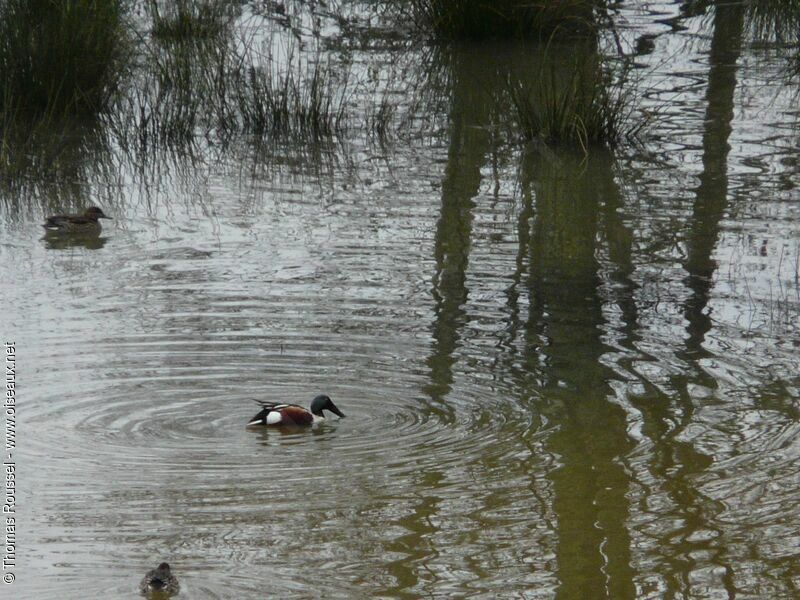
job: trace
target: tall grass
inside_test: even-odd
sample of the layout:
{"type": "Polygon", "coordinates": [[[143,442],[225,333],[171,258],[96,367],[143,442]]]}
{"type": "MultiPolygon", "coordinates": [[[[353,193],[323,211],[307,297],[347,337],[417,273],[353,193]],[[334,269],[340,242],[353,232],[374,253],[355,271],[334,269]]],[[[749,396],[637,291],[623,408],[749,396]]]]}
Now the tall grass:
{"type": "Polygon", "coordinates": [[[625,141],[636,141],[648,120],[636,110],[636,90],[629,78],[628,68],[622,63],[615,70],[594,53],[588,52],[559,53],[559,57],[549,56],[554,50],[549,47],[535,77],[522,81],[509,78],[506,82],[506,90],[510,97],[514,115],[512,120],[525,139],[542,141],[549,144],[578,146],[586,152],[593,146],[614,147],[625,141]]]}
{"type": "Polygon", "coordinates": [[[124,72],[128,52],[121,0],[0,0],[0,99],[2,111],[18,114],[90,114],[102,112],[110,107],[124,72]]]}
{"type": "Polygon", "coordinates": [[[0,199],[26,204],[39,203],[44,207],[51,202],[58,204],[74,204],[77,208],[85,204],[85,198],[81,198],[88,181],[101,180],[110,184],[118,174],[118,169],[112,163],[112,142],[110,132],[101,119],[89,117],[64,117],[44,116],[38,119],[13,119],[4,114],[0,118],[0,199]]]}
{"type": "Polygon", "coordinates": [[[548,38],[554,35],[583,33],[595,30],[595,9],[602,0],[409,0],[411,15],[417,27],[440,39],[455,40],[469,40],[531,38],[537,37],[548,38]]]}
{"type": "Polygon", "coordinates": [[[150,47],[143,68],[120,102],[124,114],[131,115],[134,122],[119,128],[126,147],[135,144],[141,148],[163,145],[191,144],[192,138],[213,136],[222,141],[241,135],[306,142],[341,133],[345,126],[347,78],[341,74],[347,69],[321,61],[320,54],[309,56],[310,51],[294,52],[292,46],[274,48],[272,44],[225,36],[214,39],[181,39],[167,45],[155,44],[150,47]]]}
{"type": "Polygon", "coordinates": [[[344,125],[345,101],[347,81],[336,82],[331,75],[330,65],[325,66],[317,60],[305,67],[291,58],[279,64],[269,60],[267,65],[259,66],[250,64],[235,73],[236,79],[233,89],[244,129],[258,135],[284,136],[288,134],[298,137],[317,138],[330,135],[342,129],[344,125]]]}
{"type": "Polygon", "coordinates": [[[800,45],[800,0],[750,0],[745,3],[747,26],[754,38],[760,41],[772,41],[782,44],[800,45]]]}
{"type": "Polygon", "coordinates": [[[790,62],[789,75],[796,76],[800,75],[800,0],[749,0],[745,6],[746,27],[751,37],[761,43],[778,45],[788,55],[790,62]]]}
{"type": "Polygon", "coordinates": [[[119,103],[120,110],[117,121],[120,139],[127,146],[134,142],[143,149],[155,147],[180,147],[192,142],[197,132],[201,117],[207,109],[207,94],[204,83],[202,61],[189,47],[174,47],[167,51],[153,50],[147,57],[143,72],[138,72],[119,103]]]}

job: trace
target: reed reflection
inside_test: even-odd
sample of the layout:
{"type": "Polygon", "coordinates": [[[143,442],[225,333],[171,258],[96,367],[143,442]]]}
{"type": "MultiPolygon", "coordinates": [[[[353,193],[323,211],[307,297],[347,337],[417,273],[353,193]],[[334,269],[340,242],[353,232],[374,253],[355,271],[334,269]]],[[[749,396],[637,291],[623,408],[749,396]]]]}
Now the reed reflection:
{"type": "MultiPolygon", "coordinates": [[[[657,387],[645,374],[637,377],[643,391],[629,397],[630,403],[640,412],[643,422],[642,431],[653,444],[649,475],[652,481],[647,487],[649,496],[657,496],[661,487],[669,499],[669,507],[658,510],[668,512],[670,519],[664,519],[658,546],[660,557],[659,573],[667,595],[692,596],[698,581],[706,589],[717,589],[731,597],[736,595],[733,564],[727,555],[721,529],[714,521],[723,507],[702,492],[699,476],[711,467],[714,458],[696,448],[690,428],[698,424],[698,411],[702,403],[692,393],[696,385],[711,391],[717,388],[715,377],[704,369],[701,361],[713,355],[704,348],[705,337],[713,325],[708,310],[716,265],[713,254],[720,230],[720,223],[727,208],[727,159],[736,81],[736,65],[742,41],[742,7],[732,5],[719,5],[715,8],[703,148],[703,167],[686,236],[685,281],[689,294],[682,305],[687,335],[673,350],[682,368],[657,387]],[[708,572],[717,573],[712,581],[708,579],[708,572]],[[714,566],[710,572],[706,560],[714,566]]],[[[637,323],[638,311],[635,302],[622,305],[625,323],[623,345],[631,350],[633,359],[622,361],[625,368],[636,374],[636,360],[656,361],[655,357],[642,354],[637,348],[642,335],[637,323]]],[[[625,282],[627,266],[621,266],[619,274],[625,282]]],[[[665,337],[664,344],[675,344],[665,337]]]]}
{"type": "Polygon", "coordinates": [[[561,465],[548,474],[553,490],[553,509],[557,516],[557,564],[559,583],[557,598],[609,597],[628,598],[635,596],[630,558],[630,538],[627,529],[629,476],[621,461],[633,445],[627,434],[625,414],[617,405],[608,401],[612,391],[607,383],[615,375],[601,358],[608,350],[601,337],[604,327],[597,247],[600,208],[608,198],[619,195],[608,158],[597,154],[584,163],[579,156],[561,153],[556,156],[531,152],[522,168],[522,185],[531,191],[525,200],[536,205],[525,209],[534,218],[520,223],[521,241],[527,245],[529,269],[525,282],[530,307],[524,329],[527,368],[542,383],[542,411],[555,430],[546,443],[546,450],[554,454],[561,465]]]}
{"type": "Polygon", "coordinates": [[[398,598],[420,598],[420,589],[424,588],[432,594],[438,582],[436,568],[428,564],[439,555],[434,537],[439,530],[437,523],[443,497],[435,491],[445,485],[445,475],[440,471],[434,470],[421,473],[415,477],[411,485],[414,490],[424,490],[422,494],[416,492],[410,500],[412,505],[409,512],[397,520],[397,524],[406,532],[383,545],[386,553],[402,555],[402,558],[385,563],[385,569],[392,578],[392,588],[382,591],[398,598]]]}
{"type": "MultiPolygon", "coordinates": [[[[608,400],[612,392],[606,382],[615,375],[601,360],[608,349],[600,338],[604,327],[597,246],[600,225],[599,212],[607,203],[620,203],[610,158],[602,154],[586,162],[583,156],[566,152],[532,152],[523,160],[520,189],[523,200],[518,224],[519,252],[508,293],[509,323],[499,342],[500,353],[495,365],[495,377],[514,380],[516,401],[525,404],[539,396],[538,405],[530,404],[532,410],[540,410],[555,431],[544,445],[562,466],[549,472],[553,509],[557,518],[557,555],[558,597],[577,599],[602,592],[605,598],[635,597],[627,526],[629,477],[621,461],[634,444],[628,439],[625,413],[608,400]],[[526,320],[522,316],[525,299],[529,307],[526,320]]],[[[491,68],[473,56],[453,71],[452,135],[435,246],[437,271],[433,286],[437,312],[433,328],[434,348],[428,363],[432,372],[431,399],[440,405],[451,387],[461,330],[469,317],[464,309],[469,293],[466,281],[475,197],[480,187],[480,171],[492,146],[487,126],[505,113],[501,97],[491,95],[492,83],[516,78],[528,86],[531,76],[542,71],[542,61],[559,59],[559,55],[530,49],[522,53],[496,53],[491,68]]],[[[616,221],[617,232],[625,240],[614,249],[620,261],[630,263],[630,232],[616,221]]],[[[515,443],[531,448],[538,444],[525,433],[515,443]]],[[[528,460],[531,478],[537,466],[528,460]]],[[[490,472],[489,458],[483,472],[490,472]]]]}
{"type": "MultiPolygon", "coordinates": [[[[425,408],[443,424],[453,424],[456,419],[456,408],[447,400],[454,381],[454,371],[461,340],[461,330],[468,319],[465,308],[468,292],[466,277],[471,243],[474,201],[481,182],[481,170],[490,149],[491,136],[487,128],[491,99],[480,79],[488,64],[474,61],[474,55],[455,52],[441,56],[449,68],[449,89],[443,92],[450,94],[450,140],[442,186],[441,212],[436,227],[434,247],[435,269],[431,288],[434,315],[431,327],[431,353],[425,361],[430,373],[430,381],[423,390],[429,399],[425,408]]],[[[424,473],[415,479],[414,488],[419,499],[408,513],[395,521],[406,532],[384,545],[387,551],[401,554],[403,558],[386,564],[386,569],[392,575],[396,588],[391,591],[400,597],[419,597],[420,589],[434,590],[437,582],[436,568],[429,563],[439,555],[435,541],[439,528],[434,523],[440,522],[441,489],[445,484],[445,475],[437,470],[424,473]]]]}
{"type": "MultiPolygon", "coordinates": [[[[743,36],[744,10],[742,5],[716,3],[715,8],[708,80],[705,128],[703,135],[703,169],[696,193],[687,240],[687,254],[683,265],[688,275],[685,282],[690,291],[683,307],[687,334],[684,348],[675,354],[687,363],[687,372],[675,377],[672,383],[677,395],[677,424],[666,438],[673,440],[682,436],[688,426],[694,423],[698,400],[692,397],[691,386],[698,385],[711,391],[718,387],[715,377],[704,369],[702,361],[712,355],[703,346],[706,335],[713,326],[708,309],[717,264],[712,256],[720,233],[720,224],[728,205],[727,159],[735,99],[737,61],[740,55],[743,36]]],[[[674,444],[676,449],[682,448],[682,452],[672,454],[659,469],[681,518],[681,526],[665,540],[665,546],[674,546],[670,561],[677,569],[670,587],[683,593],[693,594],[690,583],[698,552],[708,553],[710,562],[720,568],[721,580],[704,584],[721,588],[731,597],[736,595],[734,565],[727,556],[726,544],[715,516],[724,508],[698,490],[697,475],[712,464],[712,458],[696,450],[689,444],[674,444]]]]}
{"type": "Polygon", "coordinates": [[[453,409],[444,400],[452,385],[456,351],[460,344],[460,330],[468,319],[464,308],[468,295],[466,278],[471,242],[474,202],[481,183],[481,169],[491,148],[491,136],[488,128],[492,106],[491,86],[486,85],[485,78],[492,75],[494,67],[485,60],[476,59],[475,53],[454,52],[443,58],[449,61],[451,72],[450,136],[447,160],[442,187],[441,213],[437,223],[434,251],[436,267],[433,279],[434,319],[432,327],[433,349],[426,363],[431,371],[431,382],[426,391],[431,399],[431,409],[441,418],[451,421],[454,417],[453,409]]]}
{"type": "Polygon", "coordinates": [[[3,147],[0,151],[0,198],[6,211],[5,221],[13,221],[26,213],[37,220],[44,214],[78,212],[93,204],[110,208],[118,204],[114,191],[119,188],[121,179],[119,166],[115,161],[112,144],[106,124],[98,120],[84,120],[47,118],[37,119],[20,119],[12,124],[0,124],[3,147]]]}

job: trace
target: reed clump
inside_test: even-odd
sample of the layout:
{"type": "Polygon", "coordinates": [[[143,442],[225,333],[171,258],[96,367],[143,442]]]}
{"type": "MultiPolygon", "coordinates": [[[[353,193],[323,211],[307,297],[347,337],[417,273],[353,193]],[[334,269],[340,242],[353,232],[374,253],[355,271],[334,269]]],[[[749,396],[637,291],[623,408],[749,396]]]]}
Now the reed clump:
{"type": "Polygon", "coordinates": [[[243,129],[260,136],[283,136],[290,135],[300,138],[318,138],[331,135],[344,128],[346,80],[338,84],[330,74],[332,70],[317,62],[304,66],[290,59],[280,65],[273,64],[271,60],[261,67],[250,63],[234,73],[235,79],[232,87],[243,129]]]}
{"type": "Polygon", "coordinates": [[[759,43],[777,47],[789,60],[788,76],[800,76],[800,0],[751,0],[745,4],[745,25],[751,37],[759,43]]]}
{"type": "Polygon", "coordinates": [[[597,55],[578,52],[571,57],[562,56],[559,60],[543,60],[537,75],[524,81],[508,79],[505,85],[513,110],[512,122],[525,139],[541,141],[548,144],[578,146],[586,152],[593,146],[612,148],[625,141],[637,141],[647,122],[645,116],[636,110],[636,94],[627,66],[618,63],[616,71],[597,55]]]}
{"type": "Polygon", "coordinates": [[[796,46],[800,43],[800,0],[750,0],[745,5],[746,24],[752,35],[756,40],[766,42],[774,42],[781,44],[796,46]]]}
{"type": "Polygon", "coordinates": [[[225,139],[240,135],[297,140],[303,142],[332,136],[343,131],[346,119],[347,78],[341,75],[343,71],[321,60],[319,54],[312,58],[294,52],[292,47],[278,48],[224,37],[214,41],[186,40],[164,46],[155,45],[144,62],[144,71],[138,75],[120,102],[123,114],[132,115],[134,122],[120,127],[128,144],[135,139],[140,147],[185,144],[195,136],[225,139]]]}
{"type": "Polygon", "coordinates": [[[109,110],[125,72],[129,50],[121,0],[0,0],[0,102],[4,113],[37,115],[46,114],[95,114],[109,110]]]}

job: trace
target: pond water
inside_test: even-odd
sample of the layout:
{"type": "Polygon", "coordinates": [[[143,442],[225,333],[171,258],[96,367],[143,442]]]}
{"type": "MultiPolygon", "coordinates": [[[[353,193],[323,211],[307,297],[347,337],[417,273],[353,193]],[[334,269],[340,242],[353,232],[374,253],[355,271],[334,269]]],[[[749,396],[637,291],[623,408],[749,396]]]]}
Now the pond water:
{"type": "MultiPolygon", "coordinates": [[[[615,12],[622,45],[653,41],[652,53],[639,56],[644,105],[657,114],[642,146],[611,154],[525,148],[494,127],[498,112],[488,72],[525,72],[526,50],[468,46],[434,58],[444,77],[425,76],[435,98],[413,133],[379,141],[357,132],[331,144],[258,146],[245,140],[223,146],[202,142],[190,153],[151,153],[141,161],[113,147],[103,159],[79,146],[59,181],[34,181],[0,203],[0,293],[3,303],[3,336],[17,348],[18,598],[134,598],[142,574],[167,559],[189,598],[429,597],[512,598],[783,598],[800,595],[800,422],[800,178],[797,82],[785,78],[787,58],[777,49],[752,42],[744,10],[733,3],[698,15],[683,14],[673,2],[615,12]],[[259,399],[308,404],[315,394],[328,393],[347,416],[302,433],[245,429],[259,399]],[[112,216],[98,239],[42,239],[43,216],[96,204],[112,216]]],[[[343,31],[332,17],[318,24],[363,82],[381,86],[395,73],[420,80],[426,53],[399,48],[368,28],[343,31]]],[[[411,109],[398,93],[398,120],[411,109]]]]}

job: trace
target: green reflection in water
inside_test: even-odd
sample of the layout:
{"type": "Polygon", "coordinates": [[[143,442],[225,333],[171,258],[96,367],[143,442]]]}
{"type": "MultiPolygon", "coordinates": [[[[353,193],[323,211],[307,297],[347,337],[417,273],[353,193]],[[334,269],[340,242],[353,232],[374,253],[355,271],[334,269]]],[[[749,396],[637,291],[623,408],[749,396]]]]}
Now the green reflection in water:
{"type": "Polygon", "coordinates": [[[604,319],[599,289],[597,250],[599,215],[603,203],[618,197],[609,160],[599,155],[584,163],[575,157],[531,155],[523,166],[523,185],[534,188],[527,201],[535,200],[534,218],[525,239],[530,268],[526,283],[530,301],[529,317],[524,324],[528,350],[528,368],[538,372],[543,385],[543,411],[555,430],[546,445],[561,465],[548,474],[553,486],[553,507],[557,517],[559,598],[611,597],[616,598],[634,597],[627,522],[629,477],[619,459],[634,446],[627,436],[625,414],[608,400],[610,389],[606,383],[613,375],[600,359],[607,350],[600,337],[604,319]]]}
{"type": "Polygon", "coordinates": [[[385,544],[385,551],[402,554],[402,558],[388,563],[385,568],[392,578],[392,587],[382,593],[389,593],[396,597],[409,598],[419,597],[419,593],[414,591],[420,586],[430,586],[434,590],[437,577],[435,571],[428,566],[428,561],[436,558],[438,551],[432,538],[437,531],[436,518],[442,498],[437,493],[437,489],[444,485],[444,474],[437,470],[418,473],[413,482],[414,492],[411,512],[397,520],[397,524],[406,532],[385,544]]]}
{"type": "MultiPolygon", "coordinates": [[[[624,459],[635,443],[628,437],[625,411],[609,400],[613,395],[609,382],[618,378],[602,359],[611,349],[602,341],[602,332],[609,326],[603,314],[605,300],[600,294],[602,269],[597,254],[607,252],[612,280],[624,290],[616,300],[621,312],[621,343],[637,355],[638,311],[633,295],[633,235],[616,210],[624,204],[614,178],[612,157],[595,152],[589,160],[563,153],[530,152],[522,164],[516,267],[506,294],[509,324],[500,336],[496,369],[516,382],[520,401],[540,397],[541,411],[555,431],[545,445],[561,465],[549,473],[557,522],[556,566],[559,598],[636,597],[629,530],[631,478],[624,459]],[[516,356],[517,341],[524,340],[524,356],[516,356]],[[524,296],[528,302],[527,318],[520,302],[524,296]]],[[[691,293],[684,306],[688,332],[685,349],[676,354],[691,367],[670,383],[675,394],[667,394],[645,381],[646,392],[630,402],[642,413],[644,433],[654,441],[653,474],[664,481],[679,526],[662,539],[665,586],[673,593],[687,593],[694,564],[691,553],[710,544],[689,542],[695,532],[716,530],[710,523],[719,506],[705,498],[692,483],[696,475],[709,467],[712,459],[678,437],[695,418],[690,383],[715,388],[712,378],[693,364],[704,355],[702,341],[711,324],[706,312],[715,265],[712,256],[727,198],[725,170],[741,24],[741,8],[720,7],[716,12],[704,147],[704,169],[687,240],[686,283],[691,293]]],[[[529,67],[543,58],[534,52],[499,53],[491,66],[478,57],[456,54],[452,62],[451,134],[435,248],[433,351],[429,358],[431,410],[442,416],[449,410],[445,398],[451,389],[460,333],[468,319],[465,307],[469,294],[467,277],[475,200],[481,184],[481,170],[492,147],[491,127],[505,111],[500,97],[492,92],[494,82],[541,70],[529,67]]],[[[731,568],[718,548],[712,561],[724,569],[724,588],[733,593],[731,568]]],[[[406,573],[409,588],[418,582],[406,573]]]]}
{"type": "MultiPolygon", "coordinates": [[[[476,61],[471,54],[456,53],[447,57],[451,71],[452,90],[450,140],[442,190],[441,211],[437,224],[434,249],[435,269],[433,280],[434,317],[431,333],[433,340],[431,353],[426,361],[431,379],[425,390],[429,400],[426,409],[443,424],[453,423],[456,417],[454,407],[445,401],[454,381],[455,354],[460,343],[460,331],[467,319],[464,306],[468,296],[466,278],[471,242],[474,200],[481,182],[481,170],[492,139],[487,128],[492,103],[489,88],[480,83],[482,77],[493,69],[487,61],[476,61]]],[[[394,577],[397,587],[393,592],[403,597],[417,597],[419,587],[434,590],[438,577],[426,563],[438,553],[431,539],[438,529],[434,524],[440,500],[436,489],[443,485],[444,475],[438,471],[430,471],[417,479],[416,494],[420,499],[413,512],[397,522],[409,533],[393,541],[389,549],[406,553],[404,558],[389,565],[388,570],[394,577]]]]}
{"type": "Polygon", "coordinates": [[[674,429],[666,433],[654,466],[656,474],[664,478],[681,526],[662,541],[663,548],[671,548],[664,560],[671,566],[668,583],[672,592],[691,593],[692,588],[689,575],[693,569],[697,552],[710,551],[712,563],[721,567],[722,585],[732,598],[736,594],[733,566],[726,558],[725,541],[714,521],[722,506],[706,497],[696,486],[696,475],[712,465],[712,458],[699,452],[689,443],[679,441],[680,436],[695,419],[696,407],[690,389],[690,385],[700,385],[708,389],[717,388],[716,380],[698,363],[710,355],[703,347],[705,337],[712,326],[708,307],[716,264],[712,256],[719,236],[720,223],[727,207],[728,197],[727,162],[736,84],[736,64],[740,54],[743,34],[743,7],[739,5],[719,5],[715,7],[708,87],[706,95],[707,106],[703,139],[703,170],[696,193],[687,241],[687,255],[683,265],[687,273],[686,284],[691,291],[684,305],[687,335],[684,348],[676,354],[688,364],[687,372],[674,377],[671,386],[676,391],[676,406],[671,409],[673,420],[678,415],[674,429]],[[708,542],[707,535],[695,535],[703,532],[713,532],[712,541],[708,542]]]}
{"type": "MultiPolygon", "coordinates": [[[[497,361],[495,376],[512,378],[521,402],[538,396],[541,410],[555,429],[545,449],[557,457],[560,466],[549,473],[557,522],[556,574],[559,581],[558,598],[585,598],[601,593],[606,597],[635,597],[627,529],[629,477],[620,459],[634,446],[627,436],[625,414],[608,400],[611,391],[606,382],[613,375],[600,359],[607,349],[600,338],[603,321],[596,248],[603,207],[620,205],[620,193],[614,182],[611,159],[603,154],[586,162],[580,156],[537,152],[529,154],[522,166],[520,187],[523,199],[519,217],[519,251],[511,285],[507,292],[509,323],[500,338],[501,358],[497,361]],[[528,319],[522,320],[519,296],[528,296],[528,319]],[[524,357],[514,357],[517,339],[526,341],[524,357]]],[[[539,70],[530,68],[531,60],[543,60],[538,53],[498,53],[491,64],[473,55],[454,55],[452,76],[451,135],[435,247],[436,271],[433,290],[436,308],[433,329],[433,351],[428,360],[432,381],[428,389],[435,411],[442,412],[453,381],[454,356],[467,315],[464,307],[468,300],[467,269],[471,244],[474,199],[481,185],[481,170],[493,145],[489,126],[505,112],[500,99],[492,93],[493,83],[511,77],[528,77],[539,70]]],[[[609,231],[614,258],[630,273],[631,234],[610,209],[609,231]]],[[[504,444],[533,447],[532,439],[505,439],[504,444]]],[[[478,457],[469,459],[488,469],[489,463],[478,457]]],[[[404,574],[410,588],[417,583],[409,573],[404,574]]]]}
{"type": "Polygon", "coordinates": [[[466,321],[465,305],[468,294],[466,278],[471,242],[474,203],[473,198],[478,192],[481,181],[481,168],[489,151],[491,138],[488,129],[492,98],[487,87],[481,84],[482,77],[493,72],[487,61],[474,60],[470,54],[456,53],[450,59],[452,71],[452,90],[450,140],[442,190],[441,213],[437,223],[434,252],[436,265],[432,289],[435,305],[435,317],[432,334],[434,341],[433,350],[427,362],[431,372],[431,383],[427,391],[432,401],[432,409],[440,416],[452,422],[453,416],[452,409],[443,401],[453,382],[454,353],[459,343],[459,330],[466,321]]]}

